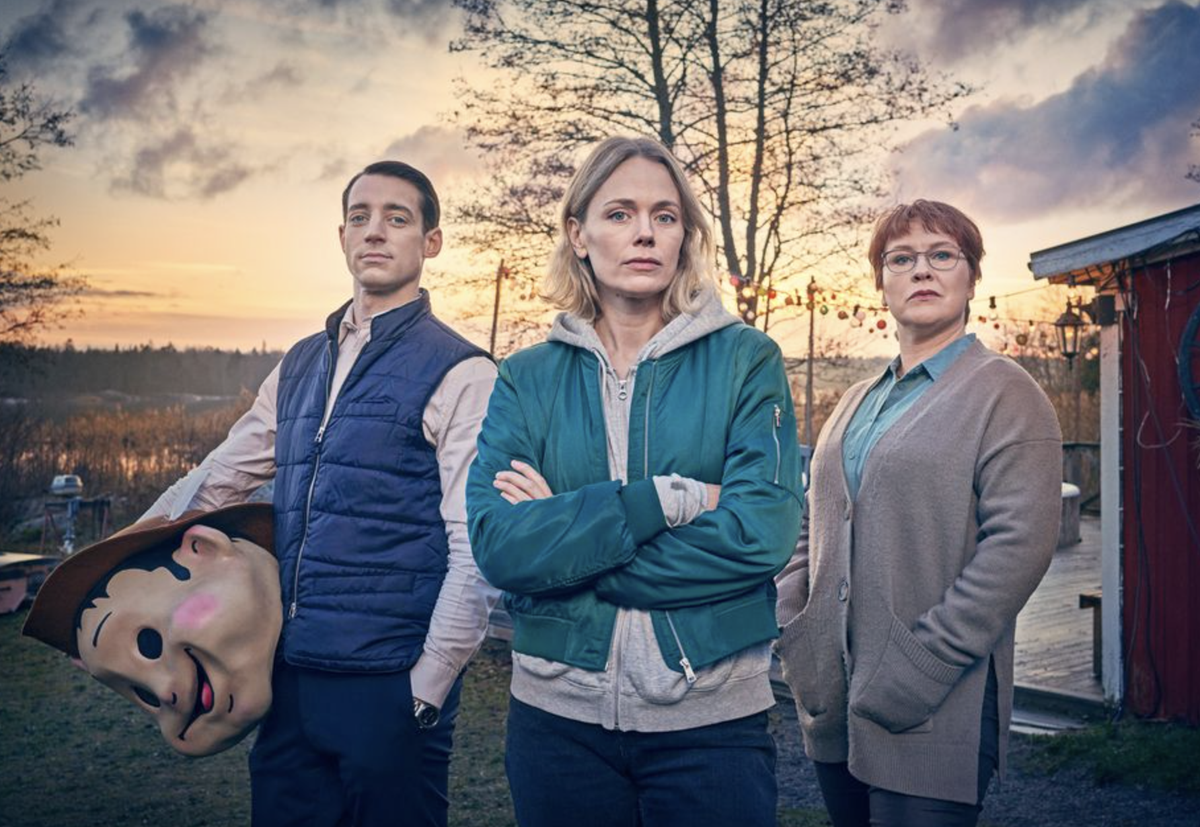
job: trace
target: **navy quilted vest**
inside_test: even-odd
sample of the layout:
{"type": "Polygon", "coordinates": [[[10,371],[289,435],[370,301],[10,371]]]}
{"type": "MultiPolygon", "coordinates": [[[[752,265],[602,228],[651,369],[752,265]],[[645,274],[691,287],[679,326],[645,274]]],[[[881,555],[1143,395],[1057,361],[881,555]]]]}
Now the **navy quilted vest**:
{"type": "Polygon", "coordinates": [[[346,306],[329,316],[325,330],[294,345],[282,362],[277,402],[275,533],[285,615],[281,651],[288,663],[336,671],[394,671],[408,668],[418,659],[448,564],[446,529],[440,515],[441,485],[435,450],[425,439],[421,420],[428,401],[448,371],[465,358],[486,354],[441,323],[431,313],[428,294],[423,290],[419,299],[373,320],[370,340],[359,355],[340,392],[324,431],[319,431],[337,352],[338,331],[346,306]]]}

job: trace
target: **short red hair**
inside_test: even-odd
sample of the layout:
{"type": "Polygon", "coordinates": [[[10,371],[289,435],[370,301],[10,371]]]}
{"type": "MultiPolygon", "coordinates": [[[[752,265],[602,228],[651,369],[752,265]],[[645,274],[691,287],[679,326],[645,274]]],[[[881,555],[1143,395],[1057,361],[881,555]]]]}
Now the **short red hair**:
{"type": "Polygon", "coordinates": [[[880,216],[876,223],[867,253],[874,273],[876,289],[882,290],[883,256],[892,240],[907,233],[914,224],[920,224],[926,231],[944,234],[954,240],[967,260],[971,270],[973,282],[981,278],[980,262],[985,253],[980,230],[972,220],[957,208],[941,202],[919,199],[909,204],[900,204],[880,216]]]}

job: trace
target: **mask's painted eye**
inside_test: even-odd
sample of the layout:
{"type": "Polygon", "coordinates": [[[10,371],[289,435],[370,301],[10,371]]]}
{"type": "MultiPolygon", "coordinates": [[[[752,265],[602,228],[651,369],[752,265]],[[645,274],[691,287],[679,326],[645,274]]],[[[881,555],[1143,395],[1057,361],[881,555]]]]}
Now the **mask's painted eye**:
{"type": "Polygon", "coordinates": [[[151,707],[158,708],[160,705],[159,699],[154,695],[142,687],[134,686],[133,691],[142,702],[151,707]]]}
{"type": "Polygon", "coordinates": [[[138,633],[137,640],[137,645],[139,653],[144,657],[150,660],[158,659],[162,653],[163,644],[161,636],[155,629],[145,628],[138,633]]]}

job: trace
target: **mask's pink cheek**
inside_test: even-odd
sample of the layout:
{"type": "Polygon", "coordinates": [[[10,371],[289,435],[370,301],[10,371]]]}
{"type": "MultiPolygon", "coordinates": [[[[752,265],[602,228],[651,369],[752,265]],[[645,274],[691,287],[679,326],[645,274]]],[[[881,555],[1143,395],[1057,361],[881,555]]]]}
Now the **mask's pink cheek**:
{"type": "Polygon", "coordinates": [[[173,625],[178,628],[189,629],[196,629],[202,626],[214,616],[219,607],[219,601],[217,597],[211,594],[195,594],[183,601],[176,609],[172,618],[173,625]]]}

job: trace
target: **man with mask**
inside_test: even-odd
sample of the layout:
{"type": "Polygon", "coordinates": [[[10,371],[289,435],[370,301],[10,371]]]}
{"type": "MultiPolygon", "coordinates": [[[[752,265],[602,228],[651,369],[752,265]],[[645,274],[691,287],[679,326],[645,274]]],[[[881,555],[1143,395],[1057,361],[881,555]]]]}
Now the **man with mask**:
{"type": "Polygon", "coordinates": [[[228,437],[198,468],[166,492],[145,516],[158,517],[191,506],[209,510],[240,501],[274,477],[275,537],[280,569],[283,623],[273,682],[274,705],[261,727],[250,760],[254,825],[410,824],[446,824],[448,764],[462,670],[481,642],[496,593],[482,580],[472,558],[465,523],[465,479],[496,372],[490,357],[436,319],[420,282],[425,261],[442,249],[438,197],[426,176],[407,164],[384,160],[353,176],[343,193],[339,239],[352,280],[353,298],[327,318],[325,331],[298,342],[264,382],[250,411],[235,424],[228,437]]]}

